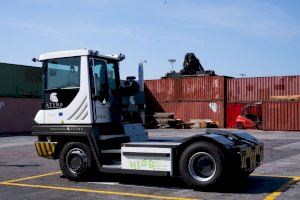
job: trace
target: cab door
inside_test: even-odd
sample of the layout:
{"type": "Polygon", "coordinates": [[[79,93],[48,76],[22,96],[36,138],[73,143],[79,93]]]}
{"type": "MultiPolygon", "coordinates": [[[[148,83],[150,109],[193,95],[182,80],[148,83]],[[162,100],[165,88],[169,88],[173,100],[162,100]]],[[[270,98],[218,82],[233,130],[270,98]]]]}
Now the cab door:
{"type": "Polygon", "coordinates": [[[92,58],[90,59],[90,63],[91,83],[91,90],[93,107],[94,117],[94,122],[97,123],[107,123],[112,122],[111,113],[112,108],[111,110],[112,105],[110,96],[109,91],[109,87],[107,73],[107,62],[104,60],[92,58]]]}

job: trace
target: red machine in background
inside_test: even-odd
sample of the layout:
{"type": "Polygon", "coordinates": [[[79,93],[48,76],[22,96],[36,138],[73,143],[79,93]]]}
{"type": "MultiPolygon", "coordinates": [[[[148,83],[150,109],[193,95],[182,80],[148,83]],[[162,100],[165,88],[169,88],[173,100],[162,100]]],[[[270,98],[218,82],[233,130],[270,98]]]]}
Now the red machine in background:
{"type": "Polygon", "coordinates": [[[241,110],[240,115],[237,116],[236,121],[236,127],[239,129],[257,129],[262,130],[262,106],[261,102],[258,102],[254,104],[249,104],[247,105],[241,110]]]}

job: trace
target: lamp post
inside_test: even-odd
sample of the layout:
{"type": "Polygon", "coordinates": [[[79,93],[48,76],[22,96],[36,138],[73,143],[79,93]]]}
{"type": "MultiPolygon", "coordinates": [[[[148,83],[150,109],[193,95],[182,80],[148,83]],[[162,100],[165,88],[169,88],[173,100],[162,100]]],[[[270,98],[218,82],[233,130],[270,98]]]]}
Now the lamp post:
{"type": "Polygon", "coordinates": [[[138,75],[139,79],[138,79],[140,87],[140,91],[143,92],[144,90],[144,70],[143,63],[147,63],[147,60],[143,59],[141,59],[140,63],[138,65],[138,75]]]}
{"type": "Polygon", "coordinates": [[[173,66],[176,61],[176,59],[171,59],[167,60],[171,63],[171,67],[172,67],[171,71],[174,71],[174,66],[173,66]]]}
{"type": "MultiPolygon", "coordinates": [[[[140,63],[138,65],[138,74],[139,80],[138,80],[140,88],[140,92],[142,92],[143,94],[144,90],[144,69],[143,64],[148,62],[146,61],[148,60],[142,59],[141,59],[140,63]]],[[[140,116],[142,120],[142,123],[145,124],[145,110],[141,110],[143,111],[140,111],[140,116]]],[[[144,104],[144,108],[146,108],[145,102],[144,104]]]]}

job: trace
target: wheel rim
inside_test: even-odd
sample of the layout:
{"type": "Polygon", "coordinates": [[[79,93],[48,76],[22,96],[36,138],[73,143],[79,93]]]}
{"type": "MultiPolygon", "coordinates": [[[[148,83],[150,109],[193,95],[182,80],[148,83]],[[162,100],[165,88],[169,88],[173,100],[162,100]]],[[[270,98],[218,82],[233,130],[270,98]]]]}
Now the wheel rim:
{"type": "Polygon", "coordinates": [[[189,172],[193,178],[197,180],[202,182],[209,181],[215,175],[216,171],[216,164],[214,158],[209,154],[205,152],[197,152],[191,157],[188,164],[188,168],[189,172]]]}
{"type": "Polygon", "coordinates": [[[83,150],[82,150],[78,148],[72,148],[68,153],[66,157],[66,163],[68,168],[71,172],[75,174],[79,174],[84,171],[87,167],[87,157],[83,150]]]}

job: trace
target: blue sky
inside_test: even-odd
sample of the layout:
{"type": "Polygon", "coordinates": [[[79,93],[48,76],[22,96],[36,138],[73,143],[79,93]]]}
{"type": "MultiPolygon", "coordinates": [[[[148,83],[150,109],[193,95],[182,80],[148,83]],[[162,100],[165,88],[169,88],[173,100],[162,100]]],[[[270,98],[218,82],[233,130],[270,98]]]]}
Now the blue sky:
{"type": "Polygon", "coordinates": [[[238,77],[241,72],[249,76],[293,75],[300,74],[300,1],[294,0],[250,0],[246,1],[178,0],[50,0],[12,0],[1,2],[0,13],[0,62],[5,62],[30,65],[38,65],[31,62],[31,58],[47,52],[63,50],[86,48],[96,49],[103,54],[112,54],[121,52],[126,55],[126,59],[121,65],[122,77],[137,74],[137,63],[143,58],[148,61],[145,65],[145,79],[158,79],[171,69],[168,59],[173,58],[177,60],[174,67],[177,71],[181,69],[185,53],[194,52],[204,67],[213,70],[218,74],[238,77]]]}

